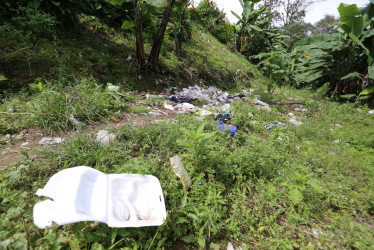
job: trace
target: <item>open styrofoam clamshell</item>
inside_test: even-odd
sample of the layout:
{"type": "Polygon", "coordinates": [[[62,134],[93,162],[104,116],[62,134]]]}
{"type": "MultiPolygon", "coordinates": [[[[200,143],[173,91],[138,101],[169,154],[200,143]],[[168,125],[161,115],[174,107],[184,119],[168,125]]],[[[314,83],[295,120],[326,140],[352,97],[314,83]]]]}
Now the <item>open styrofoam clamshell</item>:
{"type": "Polygon", "coordinates": [[[37,203],[34,207],[33,212],[34,222],[37,227],[42,228],[50,227],[54,223],[62,225],[83,221],[97,221],[105,223],[110,227],[132,227],[155,226],[162,225],[166,217],[166,211],[163,194],[159,180],[155,177],[150,175],[126,174],[106,174],[89,167],[81,166],[63,170],[52,176],[43,189],[38,189],[35,195],[49,197],[53,200],[47,200],[37,203]]]}

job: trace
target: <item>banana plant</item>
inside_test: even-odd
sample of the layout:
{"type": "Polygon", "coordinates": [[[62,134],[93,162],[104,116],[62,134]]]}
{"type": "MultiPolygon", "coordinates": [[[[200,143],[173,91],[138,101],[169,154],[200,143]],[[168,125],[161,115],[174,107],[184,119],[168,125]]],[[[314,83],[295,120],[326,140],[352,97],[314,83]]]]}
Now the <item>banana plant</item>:
{"type": "Polygon", "coordinates": [[[294,49],[295,60],[293,66],[295,83],[299,87],[310,85],[317,89],[326,83],[330,84],[328,95],[334,94],[341,97],[346,98],[352,97],[353,93],[359,100],[370,99],[374,92],[373,84],[374,76],[374,67],[373,63],[374,55],[374,33],[373,29],[374,21],[374,0],[370,0],[369,5],[365,8],[359,9],[356,4],[349,5],[345,4],[341,4],[338,9],[342,25],[335,34],[323,34],[311,37],[301,40],[295,44],[294,49]]]}
{"type": "Polygon", "coordinates": [[[270,8],[265,7],[255,8],[255,4],[259,2],[259,0],[239,0],[241,5],[243,8],[243,12],[241,16],[236,13],[232,11],[232,14],[239,19],[237,24],[238,28],[238,34],[236,43],[236,47],[237,51],[245,53],[249,57],[251,53],[248,53],[248,47],[255,36],[262,35],[268,40],[271,47],[273,46],[273,40],[278,38],[279,34],[275,30],[270,28],[270,25],[272,13],[270,13],[270,8]],[[243,42],[244,44],[244,50],[243,47],[243,42]]]}

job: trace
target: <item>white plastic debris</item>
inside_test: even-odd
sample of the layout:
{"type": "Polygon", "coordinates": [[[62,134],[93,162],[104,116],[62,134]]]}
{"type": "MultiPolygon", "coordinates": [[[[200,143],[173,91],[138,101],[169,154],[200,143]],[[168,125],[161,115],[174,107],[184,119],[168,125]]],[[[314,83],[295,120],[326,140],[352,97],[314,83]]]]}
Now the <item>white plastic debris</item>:
{"type": "Polygon", "coordinates": [[[231,110],[230,109],[231,105],[229,104],[225,104],[221,107],[221,111],[223,112],[227,112],[231,110]]]}
{"type": "Polygon", "coordinates": [[[132,60],[132,57],[129,53],[127,60],[128,61],[132,60]]]}
{"type": "Polygon", "coordinates": [[[78,120],[71,114],[69,117],[69,121],[75,126],[79,128],[81,128],[85,126],[86,124],[82,122],[81,122],[78,120]]]}
{"type": "Polygon", "coordinates": [[[164,105],[163,105],[165,109],[172,110],[174,110],[174,107],[171,105],[164,103],[164,105]]]}
{"type": "Polygon", "coordinates": [[[162,116],[162,114],[158,112],[154,111],[152,111],[148,112],[149,115],[158,116],[162,116]]]}
{"type": "Polygon", "coordinates": [[[206,117],[207,116],[212,115],[212,112],[202,109],[200,109],[196,114],[202,117],[206,117]]]}
{"type": "Polygon", "coordinates": [[[110,144],[115,138],[115,135],[111,133],[110,133],[106,130],[100,130],[99,132],[98,130],[96,141],[100,143],[101,145],[106,146],[110,144]]]}
{"type": "Polygon", "coordinates": [[[298,122],[295,118],[291,118],[290,117],[289,122],[296,126],[299,126],[303,124],[303,122],[299,121],[298,122]]]}
{"type": "Polygon", "coordinates": [[[185,169],[183,164],[179,156],[177,155],[170,158],[170,162],[175,174],[179,177],[185,190],[188,190],[191,185],[191,181],[186,170],[185,169]]]}
{"type": "Polygon", "coordinates": [[[63,225],[83,221],[96,221],[106,223],[110,227],[132,227],[155,226],[162,225],[166,217],[166,212],[163,194],[159,181],[156,177],[149,175],[125,174],[106,174],[89,167],[81,166],[63,170],[52,176],[43,189],[38,189],[35,195],[52,198],[35,204],[33,211],[34,223],[38,228],[44,228],[51,227],[54,222],[59,225],[63,225]]]}
{"type": "Polygon", "coordinates": [[[248,116],[249,118],[253,118],[255,116],[250,112],[249,111],[248,116]]]}
{"type": "Polygon", "coordinates": [[[196,112],[196,106],[192,105],[194,104],[186,103],[181,103],[177,105],[176,104],[175,109],[181,113],[196,112]]]}
{"type": "Polygon", "coordinates": [[[370,114],[374,114],[374,110],[371,110],[367,112],[370,114]]]}
{"type": "Polygon", "coordinates": [[[39,144],[44,145],[50,144],[49,145],[55,144],[59,144],[63,142],[65,140],[62,138],[57,137],[55,138],[49,137],[46,137],[42,138],[39,142],[39,144]]]}

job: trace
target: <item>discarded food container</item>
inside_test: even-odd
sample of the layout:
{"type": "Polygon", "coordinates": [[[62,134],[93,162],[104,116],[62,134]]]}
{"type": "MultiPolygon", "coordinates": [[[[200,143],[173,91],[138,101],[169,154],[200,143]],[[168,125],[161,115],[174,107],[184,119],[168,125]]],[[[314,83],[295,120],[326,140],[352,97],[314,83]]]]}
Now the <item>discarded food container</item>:
{"type": "Polygon", "coordinates": [[[149,175],[127,174],[110,174],[108,175],[89,167],[81,166],[63,170],[52,176],[43,189],[38,189],[36,195],[53,199],[40,202],[35,205],[33,210],[34,224],[40,228],[44,228],[51,227],[53,222],[59,225],[63,225],[83,221],[96,221],[106,223],[110,227],[133,227],[156,226],[162,225],[166,217],[166,212],[163,194],[159,181],[156,177],[149,175]]]}

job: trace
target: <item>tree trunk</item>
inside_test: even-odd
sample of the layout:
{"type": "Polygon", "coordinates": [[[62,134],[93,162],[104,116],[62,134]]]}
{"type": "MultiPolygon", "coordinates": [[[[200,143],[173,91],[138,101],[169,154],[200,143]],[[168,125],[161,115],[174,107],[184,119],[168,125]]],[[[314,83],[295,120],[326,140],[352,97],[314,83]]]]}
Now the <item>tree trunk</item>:
{"type": "Polygon", "coordinates": [[[170,3],[168,7],[164,13],[164,15],[160,25],[158,33],[153,43],[152,49],[148,60],[150,67],[155,67],[157,66],[160,52],[162,43],[166,29],[175,0],[170,0],[170,3]]]}
{"type": "Polygon", "coordinates": [[[242,31],[241,31],[238,36],[236,43],[236,49],[239,53],[241,52],[242,42],[242,31]]]}
{"type": "Polygon", "coordinates": [[[176,56],[180,56],[181,52],[182,41],[184,29],[185,10],[185,8],[187,7],[184,5],[182,9],[181,17],[180,19],[180,23],[182,27],[183,28],[179,28],[179,29],[176,40],[175,50],[175,54],[176,56]]]}
{"type": "Polygon", "coordinates": [[[142,33],[142,24],[140,14],[140,0],[134,0],[135,12],[135,18],[136,38],[136,55],[138,63],[140,68],[144,68],[145,63],[144,50],[144,41],[142,33]]]}

